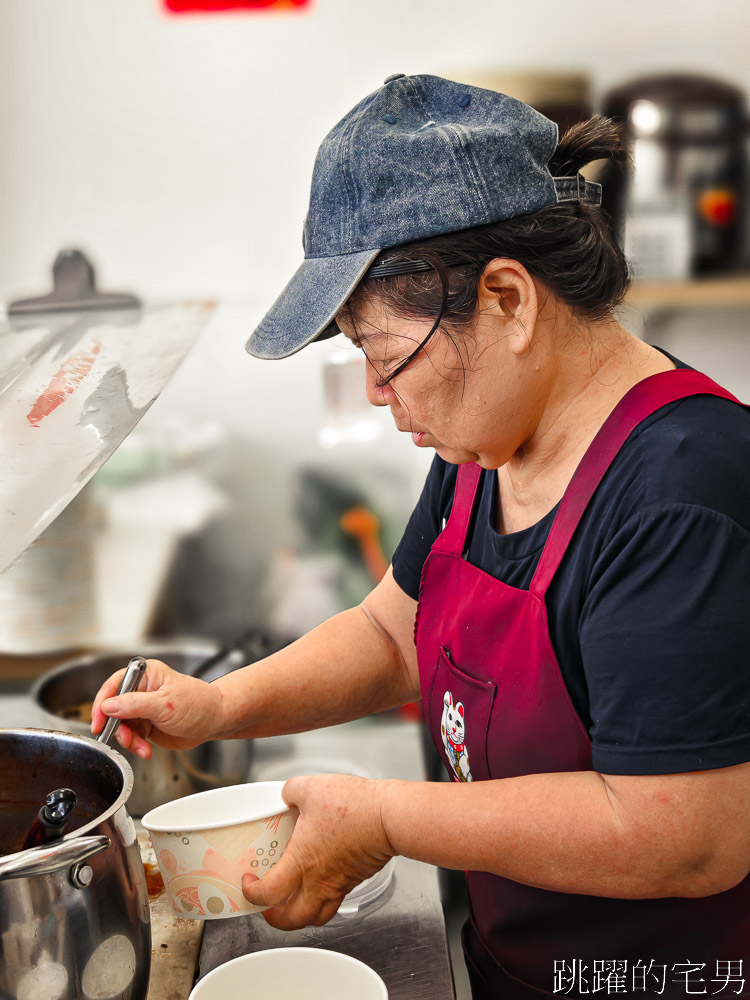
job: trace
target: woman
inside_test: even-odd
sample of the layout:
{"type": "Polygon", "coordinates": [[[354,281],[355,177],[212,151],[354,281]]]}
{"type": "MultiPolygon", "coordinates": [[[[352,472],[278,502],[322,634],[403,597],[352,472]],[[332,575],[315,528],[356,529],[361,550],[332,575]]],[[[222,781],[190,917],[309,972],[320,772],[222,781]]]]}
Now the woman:
{"type": "Polygon", "coordinates": [[[208,685],[150,661],[146,691],[114,699],[119,674],[106,683],[93,706],[95,733],[109,714],[125,720],[117,739],[147,757],[150,743],[183,748],[214,737],[260,737],[337,723],[422,698],[428,727],[453,783],[374,781],[336,775],[293,779],[283,794],[302,814],[286,856],[262,882],[245,877],[244,892],[274,926],[289,929],[328,921],[347,892],[398,854],[467,872],[471,912],[463,940],[475,997],[519,998],[556,992],[737,992],[750,921],[750,685],[746,677],[750,549],[750,418],[734,398],[706,378],[628,334],[611,315],[627,289],[627,266],[598,208],[601,190],[577,172],[593,159],[624,159],[618,128],[599,117],[570,130],[558,145],[556,125],[513,98],[433,77],[395,75],[348,114],[325,139],[317,156],[304,241],[307,258],[247,344],[260,357],[282,357],[340,330],[367,354],[369,402],[390,407],[397,427],[437,453],[424,491],[386,577],[365,600],[264,661],[208,685]]]}

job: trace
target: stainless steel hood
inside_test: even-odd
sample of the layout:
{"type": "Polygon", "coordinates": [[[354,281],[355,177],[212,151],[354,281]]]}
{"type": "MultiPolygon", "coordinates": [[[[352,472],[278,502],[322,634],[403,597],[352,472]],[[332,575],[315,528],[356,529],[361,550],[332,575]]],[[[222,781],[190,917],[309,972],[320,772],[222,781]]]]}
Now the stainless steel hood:
{"type": "Polygon", "coordinates": [[[7,316],[0,315],[0,570],[5,570],[58,515],[104,463],[150,407],[189,350],[211,315],[213,304],[205,302],[142,306],[133,296],[96,292],[91,266],[79,251],[64,251],[55,262],[55,289],[48,295],[10,305],[7,316]]]}

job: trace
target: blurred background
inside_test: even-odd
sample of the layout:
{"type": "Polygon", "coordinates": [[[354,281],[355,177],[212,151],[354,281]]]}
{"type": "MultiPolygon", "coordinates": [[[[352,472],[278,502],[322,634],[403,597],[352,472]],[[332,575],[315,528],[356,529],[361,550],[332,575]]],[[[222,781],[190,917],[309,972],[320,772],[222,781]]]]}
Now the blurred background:
{"type": "Polygon", "coordinates": [[[620,318],[626,326],[750,398],[746,329],[750,308],[750,190],[747,173],[750,6],[743,0],[718,0],[709,6],[682,0],[631,0],[594,7],[581,1],[530,0],[519,7],[488,0],[308,0],[265,1],[265,9],[181,11],[191,0],[5,0],[0,8],[0,301],[48,292],[53,261],[63,248],[79,248],[93,264],[100,288],[132,291],[148,306],[209,300],[216,305],[197,342],[153,406],[79,497],[40,540],[0,576],[0,672],[26,679],[73,649],[136,643],[154,636],[195,635],[226,643],[255,628],[286,642],[336,610],[358,601],[383,571],[417,497],[431,456],[416,449],[364,400],[362,362],[345,343],[325,342],[282,362],[261,362],[244,354],[244,340],[298,265],[313,159],[322,136],[353,104],[394,72],[439,74],[509,92],[538,107],[564,127],[595,110],[617,115],[628,123],[636,169],[628,185],[593,166],[632,262],[636,283],[620,318]],[[63,571],[50,572],[52,550],[62,553],[63,571]]]}
{"type": "MultiPolygon", "coordinates": [[[[122,340],[120,395],[79,393],[93,438],[100,432],[95,413],[119,399],[123,443],[99,469],[111,441],[76,466],[80,482],[94,476],[58,518],[56,493],[74,496],[74,475],[65,476],[77,439],[39,427],[53,427],[93,368],[103,327],[91,333],[84,318],[71,342],[55,342],[50,317],[31,318],[21,336],[0,308],[0,493],[17,515],[39,505],[30,522],[50,525],[25,552],[16,518],[5,516],[2,531],[20,554],[0,575],[0,693],[22,692],[36,679],[76,677],[76,657],[111,649],[119,656],[169,649],[168,658],[201,665],[219,649],[231,652],[221,669],[258,657],[361,599],[384,571],[421,489],[431,457],[393,429],[388,414],[366,405],[363,359],[338,337],[277,363],[246,356],[245,340],[298,265],[314,155],[323,136],[355,103],[394,73],[433,73],[511,93],[565,127],[597,110],[620,117],[627,125],[635,171],[627,182],[596,163],[586,173],[603,183],[605,201],[636,278],[619,318],[630,331],[666,349],[750,401],[750,200],[748,119],[750,8],[746,0],[611,0],[606,4],[529,0],[523,5],[483,0],[256,0],[261,9],[191,10],[192,0],[3,0],[0,11],[0,303],[47,293],[56,279],[90,262],[101,290],[133,293],[143,304],[132,341],[122,340]],[[199,338],[152,406],[150,389],[136,407],[133,395],[167,354],[190,302],[203,316],[199,338]],[[35,393],[47,386],[46,410],[15,413],[13,391],[34,366],[42,368],[35,393]],[[31,473],[19,473],[22,435],[37,453],[31,473]]],[[[456,937],[464,912],[455,880],[444,891],[459,997],[468,995],[456,937]]],[[[97,683],[68,702],[90,700],[97,683]]],[[[204,8],[232,6],[205,0],[204,8]]]]}

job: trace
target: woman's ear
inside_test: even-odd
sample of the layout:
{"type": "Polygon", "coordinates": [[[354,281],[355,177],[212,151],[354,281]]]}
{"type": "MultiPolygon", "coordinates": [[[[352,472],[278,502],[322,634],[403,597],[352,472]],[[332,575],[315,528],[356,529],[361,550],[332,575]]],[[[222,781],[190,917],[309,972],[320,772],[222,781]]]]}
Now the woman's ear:
{"type": "Polygon", "coordinates": [[[510,338],[509,347],[514,353],[521,355],[530,349],[540,307],[534,282],[525,267],[517,261],[507,258],[495,258],[487,264],[479,280],[478,289],[478,303],[480,315],[493,319],[502,326],[502,336],[510,338]]]}

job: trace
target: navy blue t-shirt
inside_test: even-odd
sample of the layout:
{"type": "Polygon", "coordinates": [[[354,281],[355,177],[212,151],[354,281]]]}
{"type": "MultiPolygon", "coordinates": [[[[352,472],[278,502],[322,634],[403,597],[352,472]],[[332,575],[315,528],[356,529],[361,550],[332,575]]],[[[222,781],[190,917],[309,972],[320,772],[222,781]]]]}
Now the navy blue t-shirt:
{"type": "MultiPolygon", "coordinates": [[[[546,595],[551,642],[570,696],[592,740],[593,768],[602,773],[643,775],[721,768],[750,760],[750,413],[735,403],[714,397],[696,396],[662,407],[631,434],[593,496],[546,595]]],[[[494,471],[482,471],[467,560],[512,587],[528,589],[557,509],[529,528],[505,536],[496,532],[498,478],[494,471]]],[[[417,600],[422,566],[452,506],[458,467],[435,457],[421,496],[393,558],[394,578],[403,591],[417,600]]]]}

